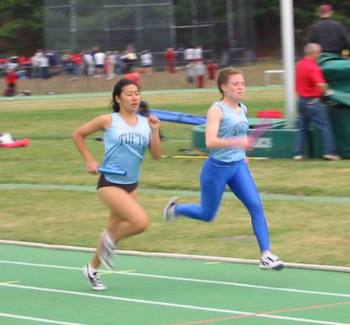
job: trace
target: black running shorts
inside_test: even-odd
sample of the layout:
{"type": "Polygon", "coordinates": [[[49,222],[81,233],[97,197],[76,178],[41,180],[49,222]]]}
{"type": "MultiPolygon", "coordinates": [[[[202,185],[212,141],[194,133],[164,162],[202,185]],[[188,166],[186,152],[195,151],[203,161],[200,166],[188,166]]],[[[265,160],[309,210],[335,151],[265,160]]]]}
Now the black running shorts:
{"type": "Polygon", "coordinates": [[[121,184],[109,182],[104,176],[105,175],[101,174],[98,180],[97,185],[97,189],[104,187],[117,187],[122,189],[129,193],[133,192],[138,186],[138,183],[126,184],[121,184]]]}

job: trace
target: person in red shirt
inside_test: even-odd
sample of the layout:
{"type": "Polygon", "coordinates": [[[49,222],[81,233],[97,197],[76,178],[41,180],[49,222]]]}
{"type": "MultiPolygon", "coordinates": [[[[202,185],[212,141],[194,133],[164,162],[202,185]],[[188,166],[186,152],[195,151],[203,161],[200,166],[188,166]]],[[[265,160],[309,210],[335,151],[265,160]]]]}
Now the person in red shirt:
{"type": "Polygon", "coordinates": [[[16,85],[18,77],[14,69],[12,68],[8,68],[8,70],[6,74],[5,83],[6,81],[6,87],[5,91],[4,96],[14,96],[16,93],[16,85]]]}
{"type": "Polygon", "coordinates": [[[314,43],[308,43],[304,49],[305,56],[299,60],[296,66],[296,91],[299,97],[298,104],[299,115],[298,127],[299,131],[296,142],[294,159],[301,160],[305,158],[305,146],[308,135],[309,123],[313,122],[314,126],[321,131],[323,142],[323,158],[326,160],[339,160],[340,158],[336,153],[331,126],[326,109],[322,103],[321,98],[327,92],[328,87],[322,72],[317,63],[319,57],[322,50],[321,45],[314,43]]]}
{"type": "Polygon", "coordinates": [[[132,81],[140,88],[141,88],[141,78],[139,72],[135,71],[132,70],[124,75],[123,79],[131,80],[132,81]]]}
{"type": "Polygon", "coordinates": [[[175,73],[175,68],[174,63],[175,57],[175,53],[173,49],[174,48],[168,48],[166,51],[165,56],[165,60],[166,58],[168,71],[170,73],[175,73]]]}
{"type": "Polygon", "coordinates": [[[78,80],[78,79],[80,75],[81,66],[83,62],[81,55],[77,52],[73,52],[72,54],[71,52],[70,58],[69,58],[72,65],[73,71],[72,70],[73,75],[71,79],[72,80],[78,80]]]}
{"type": "Polygon", "coordinates": [[[217,65],[214,61],[210,60],[209,62],[208,60],[207,66],[208,76],[209,80],[214,80],[216,79],[217,65]]]}

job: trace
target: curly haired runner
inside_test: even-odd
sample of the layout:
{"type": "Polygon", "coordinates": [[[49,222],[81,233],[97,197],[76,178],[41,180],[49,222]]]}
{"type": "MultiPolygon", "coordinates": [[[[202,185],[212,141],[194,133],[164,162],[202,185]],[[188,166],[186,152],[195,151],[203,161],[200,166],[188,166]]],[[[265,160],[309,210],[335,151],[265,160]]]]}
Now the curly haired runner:
{"type": "Polygon", "coordinates": [[[139,87],[131,80],[122,79],[114,87],[112,98],[113,113],[101,115],[80,127],[73,132],[73,140],[78,150],[86,162],[87,171],[92,174],[97,174],[103,170],[97,183],[98,195],[102,202],[110,209],[110,213],[107,228],[102,234],[97,248],[91,262],[83,268],[84,275],[90,282],[94,290],[106,290],[97,272],[101,262],[109,269],[114,267],[113,255],[116,243],[123,239],[144,232],[149,224],[149,219],[146,213],[136,200],[136,192],[140,175],[140,166],[144,158],[145,151],[148,147],[154,159],[158,160],[163,155],[159,135],[160,122],[158,118],[151,115],[147,118],[137,114],[140,102],[140,96],[139,87]],[[86,136],[102,130],[104,131],[104,139],[105,153],[101,167],[91,154],[85,141],[86,136]]]}
{"type": "Polygon", "coordinates": [[[201,201],[200,205],[192,204],[177,204],[178,197],[172,198],[164,208],[164,219],[169,222],[181,216],[208,222],[213,220],[219,207],[226,185],[246,207],[251,217],[253,229],[261,252],[260,268],[278,270],[282,269],[284,265],[277,256],[271,253],[268,228],[259,194],[245,160],[245,150],[251,148],[254,142],[253,137],[247,137],[249,127],[246,115],[247,108],[241,102],[245,90],[245,86],[243,74],[239,69],[228,68],[221,71],[218,77],[218,87],[222,97],[221,101],[217,101],[208,109],[206,131],[206,145],[210,150],[209,159],[205,161],[200,175],[201,195],[201,201]]]}

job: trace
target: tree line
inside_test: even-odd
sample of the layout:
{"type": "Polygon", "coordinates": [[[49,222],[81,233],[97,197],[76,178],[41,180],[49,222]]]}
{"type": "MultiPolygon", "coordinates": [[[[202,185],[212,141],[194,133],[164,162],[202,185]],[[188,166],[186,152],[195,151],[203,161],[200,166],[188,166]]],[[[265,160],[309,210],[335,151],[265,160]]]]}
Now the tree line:
{"type": "MultiPolygon", "coordinates": [[[[28,55],[33,53],[36,49],[44,47],[44,0],[0,0],[0,56],[16,54],[28,55]]],[[[280,0],[245,0],[252,1],[252,11],[250,14],[254,23],[256,34],[255,38],[257,51],[269,55],[280,48],[279,43],[280,19],[280,0]]],[[[313,22],[317,20],[316,9],[322,2],[318,0],[294,0],[294,16],[295,34],[296,44],[301,46],[305,37],[308,26],[313,22]]],[[[350,1],[338,0],[326,1],[334,6],[335,12],[335,18],[341,21],[350,29],[350,1]]],[[[188,14],[186,7],[192,1],[198,0],[178,0],[176,3],[176,19],[180,21],[188,14]]],[[[220,2],[218,1],[213,3],[217,6],[220,2]]],[[[217,10],[220,8],[211,8],[211,10],[217,10]]]]}

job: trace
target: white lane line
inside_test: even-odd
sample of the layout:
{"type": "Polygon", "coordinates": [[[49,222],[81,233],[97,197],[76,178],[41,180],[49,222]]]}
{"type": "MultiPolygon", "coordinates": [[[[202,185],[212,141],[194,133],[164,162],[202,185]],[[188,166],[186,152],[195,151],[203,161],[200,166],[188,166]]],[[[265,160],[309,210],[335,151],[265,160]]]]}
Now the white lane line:
{"type": "MultiPolygon", "coordinates": [[[[107,271],[101,270],[99,274],[115,274],[129,276],[133,276],[167,280],[189,282],[201,283],[219,285],[227,286],[242,287],[256,289],[268,290],[277,291],[298,293],[305,294],[327,296],[331,296],[345,298],[350,298],[350,294],[331,292],[298,289],[278,287],[274,287],[258,285],[226,281],[222,281],[201,279],[158,275],[133,272],[125,271],[107,271]]],[[[26,266],[44,268],[62,269],[69,270],[82,271],[82,268],[47,264],[42,264],[23,262],[16,261],[0,260],[0,264],[10,264],[26,266]]]]}
{"type": "MultiPolygon", "coordinates": [[[[242,264],[251,264],[256,265],[261,261],[256,259],[245,259],[229,257],[216,256],[200,255],[186,254],[172,253],[150,252],[127,250],[115,250],[119,255],[134,256],[139,257],[143,256],[148,257],[160,257],[178,259],[209,261],[215,261],[227,263],[242,264]]],[[[0,240],[0,244],[20,246],[23,247],[42,248],[80,252],[95,252],[96,248],[52,244],[48,244],[35,242],[27,242],[11,240],[0,240]]],[[[329,265],[306,264],[286,262],[284,264],[287,268],[313,270],[337,272],[341,272],[350,273],[350,267],[335,266],[329,265]]]]}
{"type": "Polygon", "coordinates": [[[0,284],[15,284],[20,282],[18,281],[3,281],[5,282],[0,282],[0,284]]]}
{"type": "MultiPolygon", "coordinates": [[[[115,271],[110,271],[112,270],[104,271],[104,270],[99,273],[101,273],[105,276],[106,275],[115,275],[115,271]]],[[[135,270],[129,269],[131,270],[124,270],[118,271],[119,273],[117,274],[121,273],[122,274],[129,273],[137,271],[135,270]]]]}
{"type": "Polygon", "coordinates": [[[24,320],[34,321],[42,323],[56,324],[63,325],[85,325],[82,323],[74,323],[70,322],[58,321],[46,319],[20,315],[5,313],[0,313],[0,317],[11,318],[19,319],[24,320]]]}
{"type": "Polygon", "coordinates": [[[223,263],[218,261],[215,261],[211,262],[206,262],[202,264],[209,265],[219,264],[223,263]]]}
{"type": "Polygon", "coordinates": [[[252,312],[247,312],[228,309],[215,308],[180,304],[170,303],[158,301],[139,299],[135,299],[116,296],[112,296],[97,294],[88,293],[66,290],[45,288],[41,287],[27,286],[23,285],[7,284],[0,284],[0,286],[29,290],[47,292],[88,297],[111,300],[128,302],[140,304],[144,304],[160,306],[174,308],[178,308],[211,312],[228,314],[241,315],[252,316],[262,318],[274,319],[287,320],[297,322],[305,322],[317,324],[334,325],[350,325],[350,323],[345,323],[322,321],[310,319],[289,317],[285,316],[281,316],[264,314],[259,314],[252,312]]]}

